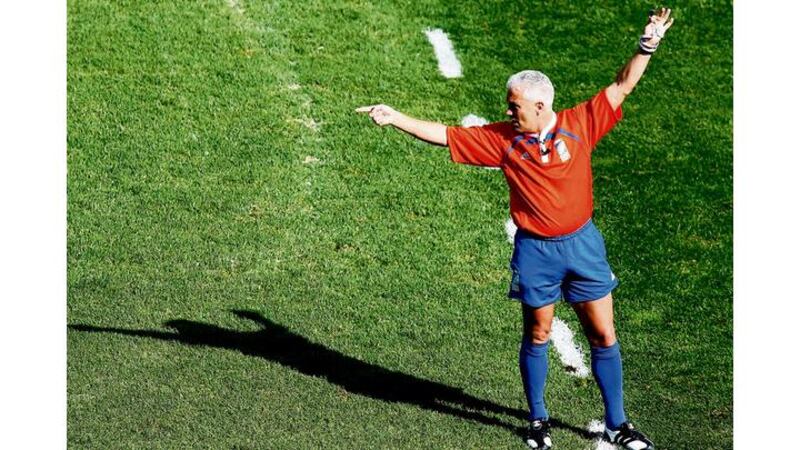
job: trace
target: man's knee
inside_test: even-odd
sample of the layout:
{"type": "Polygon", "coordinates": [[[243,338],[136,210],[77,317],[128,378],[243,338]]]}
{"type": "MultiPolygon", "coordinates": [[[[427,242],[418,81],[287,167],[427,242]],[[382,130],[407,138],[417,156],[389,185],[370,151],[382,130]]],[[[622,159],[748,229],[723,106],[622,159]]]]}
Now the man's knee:
{"type": "Polygon", "coordinates": [[[596,329],[586,336],[592,347],[610,347],[616,343],[616,336],[615,331],[613,326],[596,329]]]}
{"type": "Polygon", "coordinates": [[[532,328],[528,334],[528,337],[533,344],[543,344],[549,341],[551,332],[551,327],[544,325],[537,325],[532,328]]]}
{"type": "Polygon", "coordinates": [[[554,305],[549,305],[535,309],[523,303],[522,309],[523,315],[523,332],[525,340],[538,345],[547,343],[550,338],[550,334],[554,312],[554,305]]]}

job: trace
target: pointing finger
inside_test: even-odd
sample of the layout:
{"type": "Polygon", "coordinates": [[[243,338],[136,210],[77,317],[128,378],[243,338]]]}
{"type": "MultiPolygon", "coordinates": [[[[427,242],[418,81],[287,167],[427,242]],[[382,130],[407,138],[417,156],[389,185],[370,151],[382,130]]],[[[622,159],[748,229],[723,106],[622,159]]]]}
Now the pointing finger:
{"type": "Polygon", "coordinates": [[[362,113],[371,112],[375,105],[370,105],[372,106],[366,106],[360,107],[355,109],[355,112],[362,113]]]}

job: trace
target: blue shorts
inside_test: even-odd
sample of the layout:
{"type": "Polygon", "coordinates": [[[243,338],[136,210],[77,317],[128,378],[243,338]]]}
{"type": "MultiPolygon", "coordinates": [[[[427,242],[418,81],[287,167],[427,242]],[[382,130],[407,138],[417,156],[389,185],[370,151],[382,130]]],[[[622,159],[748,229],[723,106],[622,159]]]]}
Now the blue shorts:
{"type": "Polygon", "coordinates": [[[562,297],[570,303],[578,303],[603,298],[619,284],[607,261],[604,240],[600,233],[591,220],[574,232],[566,235],[549,238],[533,235],[521,229],[516,232],[514,250],[510,266],[512,278],[508,296],[518,300],[534,308],[539,308],[556,302],[562,297]]]}

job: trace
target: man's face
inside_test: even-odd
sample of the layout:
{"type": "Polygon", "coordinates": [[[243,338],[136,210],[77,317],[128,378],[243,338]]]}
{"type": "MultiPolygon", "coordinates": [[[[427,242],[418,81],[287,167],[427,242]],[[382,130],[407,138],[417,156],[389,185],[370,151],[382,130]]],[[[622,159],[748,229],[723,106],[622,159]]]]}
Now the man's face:
{"type": "Polygon", "coordinates": [[[536,102],[523,98],[523,88],[516,86],[510,89],[507,94],[507,100],[508,108],[506,113],[511,119],[512,123],[517,131],[522,132],[539,132],[539,118],[544,106],[541,102],[536,102]]]}

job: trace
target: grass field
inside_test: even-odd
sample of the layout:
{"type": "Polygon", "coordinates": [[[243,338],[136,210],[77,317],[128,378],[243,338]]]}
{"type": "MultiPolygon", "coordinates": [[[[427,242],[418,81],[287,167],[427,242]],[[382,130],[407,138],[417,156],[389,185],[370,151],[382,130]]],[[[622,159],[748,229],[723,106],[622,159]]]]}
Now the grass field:
{"type": "MultiPolygon", "coordinates": [[[[68,344],[68,445],[73,448],[525,448],[518,434],[524,405],[517,364],[520,322],[518,305],[506,299],[511,251],[502,226],[508,215],[507,187],[501,173],[451,164],[446,150],[425,145],[353,113],[356,106],[384,102],[412,115],[456,125],[467,113],[503,120],[506,77],[528,67],[548,73],[556,87],[556,110],[574,105],[606,86],[631,55],[651,4],[640,2],[584,2],[304,1],[118,1],[68,0],[68,344]],[[442,27],[453,41],[465,72],[462,79],[443,79],[422,29],[442,27]]],[[[624,354],[627,413],[663,449],[732,449],[732,4],[698,1],[671,4],[676,21],[637,89],[624,106],[625,118],[594,152],[596,223],[605,235],[610,261],[622,284],[615,293],[618,334],[624,354]]],[[[558,449],[594,449],[586,424],[602,417],[602,403],[594,381],[569,376],[552,353],[547,398],[557,425],[553,435],[558,449]]],[[[565,304],[556,313],[577,331],[577,319],[565,304]]]]}

